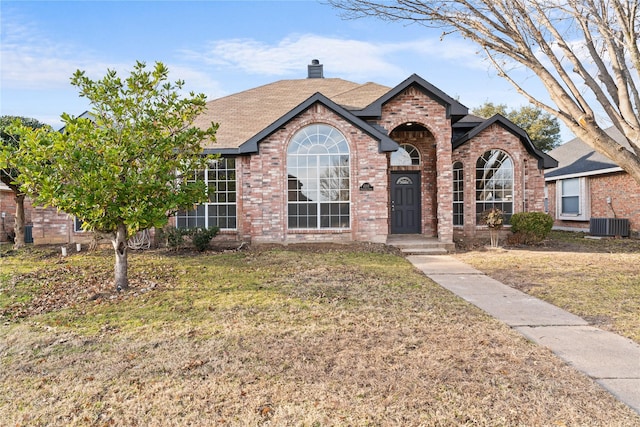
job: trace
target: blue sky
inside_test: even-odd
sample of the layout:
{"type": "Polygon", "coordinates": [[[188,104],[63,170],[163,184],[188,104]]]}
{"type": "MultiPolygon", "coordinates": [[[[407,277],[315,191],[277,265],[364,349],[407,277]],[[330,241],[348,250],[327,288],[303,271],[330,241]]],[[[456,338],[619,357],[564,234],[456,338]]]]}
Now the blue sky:
{"type": "MultiPolygon", "coordinates": [[[[330,6],[314,0],[284,1],[39,1],[2,1],[0,7],[0,114],[32,117],[56,127],[61,126],[60,115],[64,112],[77,116],[88,108],[88,104],[69,83],[70,76],[78,69],[85,70],[89,77],[98,79],[112,68],[125,77],[138,59],[151,64],[159,60],[169,67],[171,80],[184,79],[188,89],[204,93],[212,99],[282,79],[306,78],[307,64],[316,57],[324,65],[324,77],[337,77],[362,83],[370,81],[393,87],[415,72],[468,107],[473,108],[489,100],[515,108],[528,104],[509,84],[498,77],[476,52],[477,47],[451,35],[440,41],[440,31],[415,25],[405,25],[372,19],[345,20],[330,6]]],[[[544,98],[545,94],[529,78],[528,83],[544,98]]]]}

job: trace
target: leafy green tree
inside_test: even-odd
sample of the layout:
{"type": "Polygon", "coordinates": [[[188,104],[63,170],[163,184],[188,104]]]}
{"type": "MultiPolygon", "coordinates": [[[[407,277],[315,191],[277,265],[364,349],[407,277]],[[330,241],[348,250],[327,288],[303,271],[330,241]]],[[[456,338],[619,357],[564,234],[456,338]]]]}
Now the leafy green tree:
{"type": "Polygon", "coordinates": [[[0,121],[0,181],[6,185],[14,192],[16,205],[14,232],[15,233],[14,248],[19,248],[25,246],[25,213],[24,206],[25,196],[24,192],[20,191],[19,186],[16,182],[18,175],[18,171],[13,165],[13,159],[20,144],[19,136],[9,132],[9,127],[16,121],[29,128],[34,129],[45,128],[49,126],[33,118],[29,118],[14,116],[1,116],[0,121]]]}
{"type": "Polygon", "coordinates": [[[115,253],[115,286],[119,291],[128,287],[127,240],[139,230],[166,225],[170,214],[205,201],[207,196],[204,181],[193,181],[194,171],[205,168],[208,158],[203,156],[202,141],[207,138],[215,141],[216,123],[203,130],[193,125],[194,120],[205,108],[205,94],[180,95],[184,81],[168,82],[168,68],[158,61],[150,72],[144,62],[137,62],[129,77],[123,80],[112,69],[100,80],[91,80],[79,69],[70,81],[91,104],[90,119],[61,115],[65,126],[62,132],[35,130],[22,126],[16,129],[22,143],[17,158],[21,188],[34,198],[36,203],[56,207],[79,218],[87,229],[110,235],[115,253]]]}
{"type": "Polygon", "coordinates": [[[531,106],[525,106],[518,109],[513,109],[507,112],[507,106],[503,104],[496,105],[491,102],[485,102],[483,105],[472,110],[472,114],[485,118],[489,118],[496,114],[500,114],[508,119],[526,131],[533,144],[540,150],[547,152],[558,146],[560,142],[560,127],[558,119],[550,114],[538,108],[531,106]]]}

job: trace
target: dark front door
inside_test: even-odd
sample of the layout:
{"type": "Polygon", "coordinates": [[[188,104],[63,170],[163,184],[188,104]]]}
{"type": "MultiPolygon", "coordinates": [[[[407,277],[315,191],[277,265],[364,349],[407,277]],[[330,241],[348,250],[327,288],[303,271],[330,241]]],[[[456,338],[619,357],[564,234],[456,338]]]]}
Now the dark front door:
{"type": "Polygon", "coordinates": [[[417,234],[421,233],[421,217],[420,176],[418,172],[391,172],[391,232],[393,234],[417,234]]]}

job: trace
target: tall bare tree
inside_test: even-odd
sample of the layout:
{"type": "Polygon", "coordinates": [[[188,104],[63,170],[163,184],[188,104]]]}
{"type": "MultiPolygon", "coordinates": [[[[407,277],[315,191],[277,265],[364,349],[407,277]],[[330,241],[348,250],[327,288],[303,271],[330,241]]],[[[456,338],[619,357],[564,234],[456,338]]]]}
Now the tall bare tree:
{"type": "Polygon", "coordinates": [[[443,36],[456,33],[476,43],[500,75],[512,84],[528,101],[562,120],[573,133],[595,149],[613,160],[640,183],[640,97],[638,87],[640,83],[640,49],[638,43],[640,28],[640,0],[423,0],[372,1],[366,0],[328,0],[331,4],[343,11],[345,16],[350,18],[371,16],[386,20],[417,23],[425,26],[441,28],[443,36]],[[523,67],[534,74],[546,89],[553,104],[544,102],[534,96],[526,85],[532,83],[532,79],[518,79],[517,69],[523,67]],[[626,138],[626,143],[618,143],[603,131],[613,124],[626,138]]]}

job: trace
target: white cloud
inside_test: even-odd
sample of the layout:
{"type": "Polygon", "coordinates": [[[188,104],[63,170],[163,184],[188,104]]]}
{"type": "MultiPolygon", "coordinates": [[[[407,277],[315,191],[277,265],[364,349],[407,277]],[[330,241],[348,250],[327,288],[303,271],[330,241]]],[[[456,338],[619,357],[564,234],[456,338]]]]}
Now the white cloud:
{"type": "MultiPolygon", "coordinates": [[[[84,46],[54,41],[43,34],[33,25],[5,16],[2,21],[2,43],[0,47],[0,59],[2,64],[0,75],[2,88],[6,90],[33,90],[70,89],[70,79],[77,70],[83,70],[89,78],[97,79],[105,75],[108,69],[116,70],[120,76],[128,76],[134,65],[134,59],[130,63],[106,61],[84,46]]],[[[169,77],[171,81],[182,79],[187,83],[187,89],[213,96],[219,96],[224,93],[218,82],[212,79],[204,72],[178,64],[166,64],[170,72],[169,77]]],[[[147,64],[150,69],[154,64],[147,64]]]]}
{"type": "Polygon", "coordinates": [[[182,52],[184,58],[212,66],[237,69],[249,74],[279,76],[300,75],[300,64],[308,63],[312,58],[320,58],[322,63],[329,64],[331,75],[355,80],[370,79],[381,76],[397,80],[407,76],[407,71],[398,65],[397,57],[413,55],[436,62],[454,62],[460,67],[479,69],[487,69],[487,64],[482,61],[471,44],[462,40],[450,39],[445,42],[435,39],[424,39],[405,42],[391,42],[379,43],[350,39],[346,39],[309,34],[293,34],[274,44],[270,44],[252,39],[234,39],[213,41],[207,44],[202,51],[186,50],[182,52]]]}

